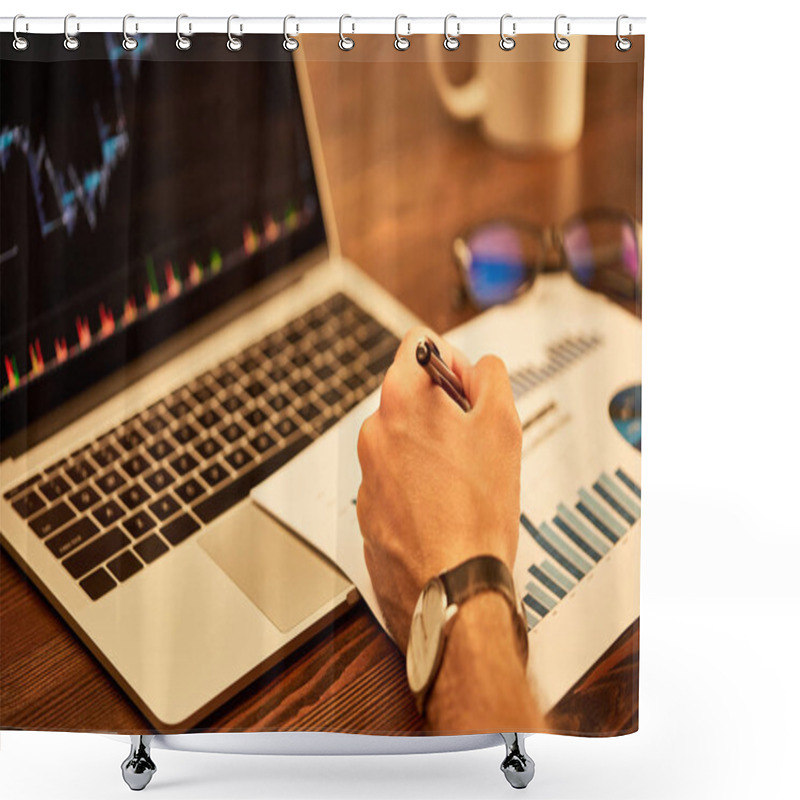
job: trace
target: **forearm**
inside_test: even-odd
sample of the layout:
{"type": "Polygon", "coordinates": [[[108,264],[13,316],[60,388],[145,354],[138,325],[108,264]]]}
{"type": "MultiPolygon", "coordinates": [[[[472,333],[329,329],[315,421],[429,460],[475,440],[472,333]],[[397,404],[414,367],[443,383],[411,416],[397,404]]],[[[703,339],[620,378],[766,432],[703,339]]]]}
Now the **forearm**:
{"type": "Polygon", "coordinates": [[[520,657],[508,603],[499,594],[488,592],[472,597],[458,612],[446,643],[442,664],[426,704],[426,715],[431,729],[441,733],[526,732],[543,729],[543,720],[527,681],[524,666],[520,657]]]}

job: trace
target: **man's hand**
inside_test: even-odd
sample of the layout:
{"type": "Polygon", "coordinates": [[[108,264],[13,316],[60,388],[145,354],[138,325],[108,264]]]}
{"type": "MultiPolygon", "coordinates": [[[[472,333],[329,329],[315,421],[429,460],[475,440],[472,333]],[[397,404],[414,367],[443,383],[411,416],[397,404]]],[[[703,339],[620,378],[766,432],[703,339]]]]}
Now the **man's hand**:
{"type": "Polygon", "coordinates": [[[432,577],[476,555],[495,555],[512,568],[517,551],[520,505],[521,429],[506,368],[500,359],[488,355],[472,366],[463,354],[421,328],[408,331],[383,382],[379,409],[364,422],[358,440],[358,453],[363,479],[357,496],[357,514],[364,541],[366,563],[389,629],[402,651],[406,651],[412,612],[422,587],[432,577]],[[418,340],[429,334],[463,385],[473,410],[466,413],[419,367],[414,354],[418,340]]]}

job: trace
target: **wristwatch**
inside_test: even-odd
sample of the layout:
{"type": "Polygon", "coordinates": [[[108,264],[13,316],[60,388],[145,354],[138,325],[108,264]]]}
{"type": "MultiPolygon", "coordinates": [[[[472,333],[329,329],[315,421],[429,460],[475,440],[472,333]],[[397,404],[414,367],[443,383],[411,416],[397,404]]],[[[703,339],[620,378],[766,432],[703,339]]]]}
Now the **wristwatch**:
{"type": "Polygon", "coordinates": [[[526,665],[528,650],[527,627],[524,614],[516,594],[512,576],[504,562],[493,556],[484,555],[472,558],[428,581],[420,594],[412,616],[406,660],[408,682],[417,704],[418,710],[422,713],[427,696],[434,682],[441,663],[446,640],[459,609],[468,599],[482,592],[497,591],[507,600],[513,618],[521,658],[526,665]]]}

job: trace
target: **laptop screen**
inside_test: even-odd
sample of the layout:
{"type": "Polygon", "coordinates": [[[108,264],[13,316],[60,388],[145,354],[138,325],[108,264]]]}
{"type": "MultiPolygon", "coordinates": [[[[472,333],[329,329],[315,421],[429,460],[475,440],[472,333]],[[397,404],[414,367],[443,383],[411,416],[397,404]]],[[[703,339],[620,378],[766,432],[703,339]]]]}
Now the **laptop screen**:
{"type": "Polygon", "coordinates": [[[174,35],[140,36],[136,51],[124,51],[118,35],[85,35],[76,53],[66,53],[57,37],[33,52],[17,54],[4,40],[0,73],[0,359],[0,438],[5,439],[171,335],[324,241],[324,230],[293,62],[280,45],[281,37],[254,37],[240,53],[227,53],[223,38],[200,36],[188,53],[177,52],[174,35]]]}

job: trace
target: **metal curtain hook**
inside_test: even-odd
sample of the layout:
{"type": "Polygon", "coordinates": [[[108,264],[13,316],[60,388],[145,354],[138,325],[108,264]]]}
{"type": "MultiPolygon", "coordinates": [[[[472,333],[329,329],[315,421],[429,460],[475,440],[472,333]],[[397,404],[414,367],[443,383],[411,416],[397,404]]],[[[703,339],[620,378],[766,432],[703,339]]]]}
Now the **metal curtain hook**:
{"type": "MultiPolygon", "coordinates": [[[[14,49],[21,52],[27,50],[30,42],[24,37],[18,35],[18,20],[25,19],[24,15],[19,14],[14,16],[12,25],[13,39],[13,45],[14,49]]],[[[28,26],[26,22],[26,31],[28,26]]]]}
{"type": "MultiPolygon", "coordinates": [[[[341,50],[346,51],[352,50],[355,44],[354,40],[352,38],[344,36],[343,31],[343,24],[345,19],[353,19],[349,14],[345,14],[340,17],[339,24],[339,35],[340,37],[338,45],[341,50]]],[[[355,30],[355,25],[353,22],[352,27],[353,33],[355,30]]]]}
{"type": "MultiPolygon", "coordinates": [[[[232,21],[240,18],[236,15],[232,15],[228,17],[227,26],[227,32],[228,40],[226,45],[230,52],[238,52],[242,47],[242,41],[240,38],[233,36],[231,27],[232,21]]],[[[240,26],[240,33],[241,31],[241,24],[240,26]]]]}
{"type": "Polygon", "coordinates": [[[293,20],[297,18],[292,15],[288,15],[284,18],[283,31],[284,38],[283,45],[284,49],[290,52],[298,49],[299,45],[299,41],[295,38],[289,35],[288,30],[288,24],[289,20],[293,20]]]}
{"type": "Polygon", "coordinates": [[[506,19],[510,19],[514,15],[508,14],[503,14],[500,19],[500,40],[499,45],[502,50],[509,51],[513,49],[516,43],[513,35],[516,35],[516,23],[512,22],[512,36],[507,36],[504,31],[504,24],[506,19]]]}
{"type": "MultiPolygon", "coordinates": [[[[180,26],[181,20],[188,18],[188,14],[179,14],[176,19],[176,47],[180,50],[185,51],[191,48],[192,43],[191,39],[181,33],[180,26]]],[[[192,27],[190,22],[189,25],[189,33],[191,34],[192,27]]]]}
{"type": "MultiPolygon", "coordinates": [[[[408,19],[406,15],[400,14],[395,19],[395,38],[394,47],[399,51],[406,51],[410,46],[410,39],[403,37],[399,34],[399,21],[402,19],[408,19]]],[[[408,34],[410,35],[410,24],[407,24],[408,30],[408,34]]]]}
{"type": "MultiPolygon", "coordinates": [[[[129,36],[127,32],[127,21],[130,19],[135,19],[134,15],[128,14],[123,17],[122,30],[123,39],[122,40],[122,47],[129,52],[135,50],[138,45],[138,41],[134,38],[129,36]]],[[[138,29],[138,24],[135,29],[138,29]]]]}
{"type": "MultiPolygon", "coordinates": [[[[628,50],[632,47],[632,43],[629,39],[621,37],[620,30],[620,24],[623,19],[629,19],[627,15],[621,15],[617,18],[616,25],[616,35],[617,39],[615,46],[620,52],[624,52],[628,50]]],[[[632,31],[632,27],[630,23],[628,25],[628,30],[629,36],[632,31]]]]}
{"type": "MultiPolygon", "coordinates": [[[[68,30],[69,20],[77,18],[75,14],[67,14],[64,19],[64,48],[70,51],[77,50],[80,44],[79,39],[75,36],[70,35],[68,30]]],[[[79,24],[76,24],[76,32],[79,31],[79,24]]]]}
{"type": "Polygon", "coordinates": [[[444,40],[443,45],[446,50],[451,51],[457,50],[460,44],[458,37],[460,34],[460,22],[456,21],[456,36],[454,37],[449,34],[448,29],[448,24],[450,19],[457,19],[457,14],[448,14],[444,20],[444,40]]]}
{"type": "MultiPolygon", "coordinates": [[[[558,28],[559,20],[567,18],[567,15],[560,14],[555,17],[554,30],[555,39],[554,44],[555,49],[561,52],[565,51],[569,48],[570,44],[569,40],[566,38],[559,35],[558,28]]],[[[570,33],[570,23],[567,21],[567,37],[570,33]]]]}

